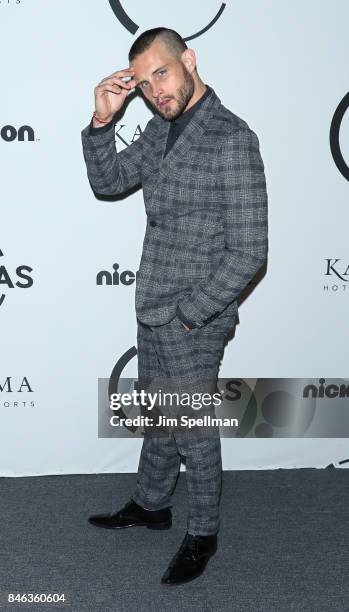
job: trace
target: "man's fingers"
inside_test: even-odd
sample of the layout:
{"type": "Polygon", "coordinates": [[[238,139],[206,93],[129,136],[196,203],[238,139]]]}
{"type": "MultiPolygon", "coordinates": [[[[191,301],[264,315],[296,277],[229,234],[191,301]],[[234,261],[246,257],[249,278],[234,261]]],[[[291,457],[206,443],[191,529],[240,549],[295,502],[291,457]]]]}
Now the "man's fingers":
{"type": "Polygon", "coordinates": [[[132,76],[134,72],[133,73],[133,69],[125,69],[123,70],[117,71],[108,76],[101,80],[101,83],[107,80],[112,79],[118,78],[126,76],[132,76]]]}
{"type": "Polygon", "coordinates": [[[105,85],[110,85],[117,84],[121,87],[126,87],[127,83],[126,83],[120,79],[116,79],[114,76],[114,78],[106,79],[100,82],[97,87],[99,87],[105,85]]]}
{"type": "Polygon", "coordinates": [[[127,83],[124,82],[119,79],[110,79],[103,82],[102,82],[94,89],[99,92],[100,92],[108,90],[107,88],[113,88],[112,90],[115,94],[115,90],[116,91],[120,93],[121,89],[130,90],[131,86],[127,83]]]}
{"type": "Polygon", "coordinates": [[[110,85],[112,86],[105,86],[103,87],[98,89],[97,93],[101,95],[102,95],[106,92],[108,92],[121,95],[120,94],[124,91],[122,89],[118,88],[111,88],[114,86],[110,85]]]}
{"type": "Polygon", "coordinates": [[[136,87],[136,80],[132,78],[133,79],[130,79],[127,83],[128,86],[129,84],[130,88],[132,88],[136,87]]]}
{"type": "Polygon", "coordinates": [[[104,94],[105,92],[109,92],[115,94],[119,94],[119,96],[122,92],[122,90],[118,89],[119,90],[114,90],[110,89],[108,86],[101,89],[99,91],[100,94],[104,94]]]}

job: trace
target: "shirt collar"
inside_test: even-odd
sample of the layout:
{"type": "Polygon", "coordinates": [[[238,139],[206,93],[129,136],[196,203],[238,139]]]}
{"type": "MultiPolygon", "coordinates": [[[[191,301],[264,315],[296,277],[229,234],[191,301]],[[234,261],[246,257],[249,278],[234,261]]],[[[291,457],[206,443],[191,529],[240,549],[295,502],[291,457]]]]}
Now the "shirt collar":
{"type": "Polygon", "coordinates": [[[171,121],[171,125],[179,127],[186,123],[194,115],[196,111],[202,103],[208,96],[212,90],[209,85],[205,84],[206,86],[206,90],[201,97],[197,100],[195,104],[187,110],[183,112],[175,119],[171,121]]]}

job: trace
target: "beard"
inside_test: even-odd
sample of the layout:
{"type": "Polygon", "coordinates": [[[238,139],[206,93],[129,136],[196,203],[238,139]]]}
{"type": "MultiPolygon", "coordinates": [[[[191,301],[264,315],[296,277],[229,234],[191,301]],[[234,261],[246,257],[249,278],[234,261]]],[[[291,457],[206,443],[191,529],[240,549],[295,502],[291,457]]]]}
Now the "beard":
{"type": "Polygon", "coordinates": [[[164,107],[164,109],[162,109],[157,106],[156,105],[156,109],[161,115],[165,120],[171,121],[175,119],[180,116],[185,109],[193,95],[195,87],[193,78],[182,63],[183,79],[183,83],[177,91],[175,96],[165,96],[166,98],[169,97],[176,102],[168,108],[164,107]]]}

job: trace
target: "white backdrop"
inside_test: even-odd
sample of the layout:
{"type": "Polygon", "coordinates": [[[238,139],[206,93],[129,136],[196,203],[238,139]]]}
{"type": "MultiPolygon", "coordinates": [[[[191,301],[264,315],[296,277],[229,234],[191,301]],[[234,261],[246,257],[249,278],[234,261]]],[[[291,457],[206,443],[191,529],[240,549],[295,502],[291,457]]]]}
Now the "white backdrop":
{"type": "MultiPolygon", "coordinates": [[[[141,190],[118,202],[98,201],[89,187],[81,144],[81,130],[89,123],[94,107],[94,88],[103,77],[128,65],[127,53],[135,37],[147,28],[162,25],[177,29],[185,38],[205,27],[217,13],[221,3],[177,0],[172,9],[158,0],[140,3],[125,0],[120,4],[139,27],[134,35],[115,16],[108,0],[3,0],[0,5],[1,65],[0,159],[1,163],[0,308],[1,323],[0,386],[1,437],[0,474],[7,476],[46,474],[136,471],[142,439],[98,439],[97,422],[98,379],[107,379],[118,359],[137,342],[133,285],[97,285],[96,276],[103,270],[113,273],[113,264],[136,273],[146,221],[141,190]]],[[[347,0],[236,0],[227,2],[214,26],[187,43],[196,52],[199,76],[213,87],[225,106],[246,120],[259,137],[266,173],[269,198],[269,258],[267,274],[239,308],[240,324],[225,353],[220,375],[227,378],[314,379],[347,379],[349,249],[347,236],[349,182],[334,165],[329,142],[330,125],[336,108],[349,89],[347,66],[349,10],[347,0]],[[326,262],[338,260],[332,269],[326,262]]],[[[222,439],[224,469],[240,469],[338,465],[349,456],[347,439],[258,439],[252,435],[246,439],[222,439]]],[[[129,145],[152,115],[139,96],[130,105],[117,129],[129,145]]],[[[343,157],[349,164],[349,120],[346,112],[341,125],[340,144],[343,157]]],[[[136,358],[125,369],[124,376],[137,377],[136,358]]],[[[117,149],[128,146],[116,136],[117,149]]]]}

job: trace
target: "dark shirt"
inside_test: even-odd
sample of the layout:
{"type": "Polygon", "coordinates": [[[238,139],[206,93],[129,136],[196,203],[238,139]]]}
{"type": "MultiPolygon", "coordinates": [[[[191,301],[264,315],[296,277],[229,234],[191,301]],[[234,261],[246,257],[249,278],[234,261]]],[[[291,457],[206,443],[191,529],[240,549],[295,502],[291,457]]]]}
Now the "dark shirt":
{"type": "Polygon", "coordinates": [[[191,108],[183,112],[175,119],[171,121],[168,137],[166,145],[165,156],[171,148],[176,140],[192,117],[203,101],[210,93],[211,89],[207,84],[206,86],[206,90],[204,93],[191,108]]]}

